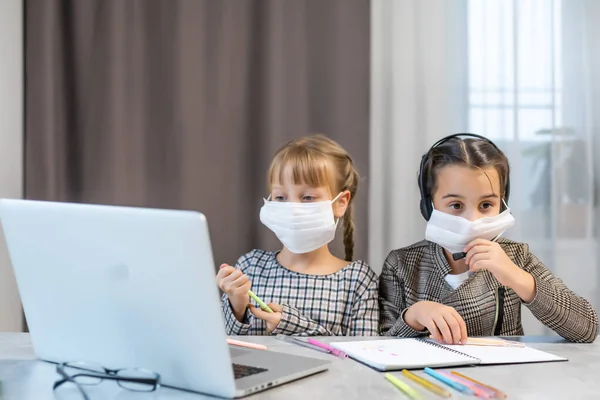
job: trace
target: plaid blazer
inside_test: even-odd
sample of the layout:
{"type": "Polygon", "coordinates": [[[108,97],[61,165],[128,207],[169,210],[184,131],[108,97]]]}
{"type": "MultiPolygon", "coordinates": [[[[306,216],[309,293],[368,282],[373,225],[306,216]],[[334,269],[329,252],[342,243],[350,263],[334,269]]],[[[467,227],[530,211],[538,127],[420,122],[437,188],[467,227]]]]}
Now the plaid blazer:
{"type": "Polygon", "coordinates": [[[380,323],[380,334],[390,336],[415,337],[429,335],[428,332],[414,330],[404,322],[403,315],[407,308],[419,301],[425,300],[438,302],[454,308],[465,321],[469,336],[510,335],[524,335],[521,319],[521,304],[525,304],[539,321],[569,341],[578,342],[593,342],[598,335],[598,317],[590,303],[567,288],[561,280],[555,277],[529,250],[528,245],[501,238],[498,242],[509,257],[515,264],[532,275],[536,285],[536,296],[530,303],[524,303],[512,289],[502,286],[489,271],[483,270],[477,272],[454,291],[444,279],[451,269],[440,246],[425,240],[404,248],[392,251],[386,259],[379,281],[380,323]]]}

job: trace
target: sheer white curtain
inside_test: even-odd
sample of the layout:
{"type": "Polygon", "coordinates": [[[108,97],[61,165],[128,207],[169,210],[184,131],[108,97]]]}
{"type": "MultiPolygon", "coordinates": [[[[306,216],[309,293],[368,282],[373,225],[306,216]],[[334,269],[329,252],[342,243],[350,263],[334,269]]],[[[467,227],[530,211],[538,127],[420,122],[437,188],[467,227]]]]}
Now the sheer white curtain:
{"type": "MultiPolygon", "coordinates": [[[[424,231],[417,206],[416,176],[419,157],[435,139],[451,132],[469,131],[485,135],[496,142],[507,153],[512,165],[510,206],[518,223],[506,236],[531,244],[533,252],[574,291],[587,298],[598,308],[600,304],[599,275],[600,260],[596,222],[600,222],[598,206],[600,155],[600,47],[593,44],[600,35],[600,2],[593,0],[533,0],[399,1],[374,0],[372,4],[372,131],[371,158],[373,165],[371,183],[370,259],[376,269],[388,250],[422,239],[424,231]]],[[[547,333],[545,329],[523,307],[525,329],[528,334],[547,333]]]]}
{"type": "MultiPolygon", "coordinates": [[[[593,31],[598,24],[597,2],[582,0],[539,0],[517,1],[493,0],[469,0],[468,5],[469,49],[469,128],[495,140],[507,153],[513,168],[511,180],[513,190],[510,205],[519,224],[507,236],[529,243],[533,252],[574,291],[599,306],[597,240],[593,227],[596,211],[594,190],[597,180],[594,147],[598,133],[593,120],[599,92],[592,89],[598,73],[592,62],[597,51],[593,44],[593,31]]],[[[525,327],[528,333],[546,333],[529,313],[524,311],[525,327]]]]}
{"type": "Polygon", "coordinates": [[[563,0],[561,6],[561,15],[563,27],[561,36],[563,52],[561,57],[564,89],[562,99],[563,105],[563,126],[568,130],[572,130],[575,144],[571,148],[558,146],[553,155],[557,160],[557,164],[562,173],[554,184],[554,202],[555,206],[553,218],[558,219],[554,230],[555,238],[559,245],[556,257],[556,272],[569,283],[573,282],[573,289],[590,300],[598,311],[600,307],[600,236],[598,227],[600,220],[599,186],[600,180],[600,148],[600,47],[597,43],[597,39],[600,35],[600,2],[593,0],[563,0]],[[569,153],[570,159],[562,169],[558,163],[564,153],[569,153]],[[577,246],[568,246],[574,242],[577,246]]]}
{"type": "Polygon", "coordinates": [[[413,243],[423,238],[425,223],[418,210],[417,172],[421,156],[435,140],[453,132],[464,131],[467,127],[467,26],[466,1],[424,0],[372,0],[371,13],[371,122],[370,173],[368,181],[370,191],[369,230],[369,260],[375,272],[380,272],[384,260],[390,250],[413,243]]]}

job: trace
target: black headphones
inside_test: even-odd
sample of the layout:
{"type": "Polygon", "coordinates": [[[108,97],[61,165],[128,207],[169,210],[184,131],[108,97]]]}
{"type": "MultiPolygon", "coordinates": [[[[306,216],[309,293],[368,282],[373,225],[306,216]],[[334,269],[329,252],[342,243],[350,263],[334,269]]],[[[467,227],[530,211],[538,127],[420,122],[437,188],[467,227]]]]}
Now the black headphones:
{"type": "MultiPolygon", "coordinates": [[[[466,137],[474,138],[486,141],[499,151],[501,150],[489,139],[483,136],[471,133],[459,133],[450,135],[439,140],[434,144],[422,158],[419,171],[418,181],[421,199],[420,200],[420,209],[421,213],[426,220],[429,220],[433,211],[433,207],[431,194],[426,192],[425,178],[423,172],[424,167],[433,149],[453,138],[466,137]]],[[[504,201],[507,202],[510,194],[510,178],[507,176],[504,193],[504,201]]]]}

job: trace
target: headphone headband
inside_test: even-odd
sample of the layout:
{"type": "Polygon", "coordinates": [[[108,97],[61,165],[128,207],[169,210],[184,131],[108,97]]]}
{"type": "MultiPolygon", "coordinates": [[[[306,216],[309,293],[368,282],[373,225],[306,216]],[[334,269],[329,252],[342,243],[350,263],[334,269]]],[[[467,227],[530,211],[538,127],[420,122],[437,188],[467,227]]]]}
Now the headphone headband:
{"type": "MultiPolygon", "coordinates": [[[[432,194],[426,193],[425,178],[424,173],[424,168],[431,154],[432,150],[444,143],[454,138],[467,137],[478,139],[485,141],[492,145],[496,149],[500,151],[496,144],[486,137],[477,134],[469,133],[457,133],[445,137],[435,142],[423,156],[421,160],[418,179],[419,188],[421,197],[420,202],[420,209],[421,213],[426,220],[429,220],[433,211],[433,207],[431,195],[432,194]]],[[[510,179],[508,176],[505,183],[504,198],[505,202],[508,201],[510,190],[510,179]]]]}

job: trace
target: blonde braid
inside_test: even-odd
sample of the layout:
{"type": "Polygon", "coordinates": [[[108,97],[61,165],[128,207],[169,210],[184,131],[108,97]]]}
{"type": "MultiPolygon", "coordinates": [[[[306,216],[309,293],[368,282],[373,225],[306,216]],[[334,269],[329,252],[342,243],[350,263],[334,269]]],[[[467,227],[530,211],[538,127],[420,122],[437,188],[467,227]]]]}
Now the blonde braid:
{"type": "Polygon", "coordinates": [[[343,240],[345,251],[345,260],[350,262],[353,261],[354,251],[354,237],[355,225],[353,217],[353,210],[352,203],[349,203],[344,217],[343,225],[344,233],[343,240]]]}
{"type": "Polygon", "coordinates": [[[346,157],[346,181],[342,190],[346,190],[350,191],[351,197],[344,216],[343,227],[344,231],[343,240],[345,251],[345,261],[353,261],[354,253],[354,247],[355,243],[354,241],[355,227],[353,207],[354,198],[357,192],[359,177],[352,160],[348,154],[346,157]]]}

